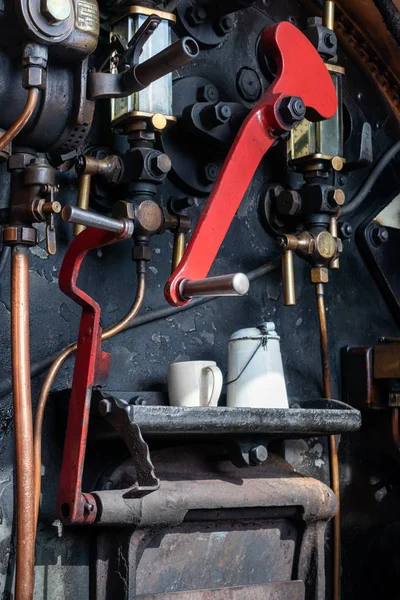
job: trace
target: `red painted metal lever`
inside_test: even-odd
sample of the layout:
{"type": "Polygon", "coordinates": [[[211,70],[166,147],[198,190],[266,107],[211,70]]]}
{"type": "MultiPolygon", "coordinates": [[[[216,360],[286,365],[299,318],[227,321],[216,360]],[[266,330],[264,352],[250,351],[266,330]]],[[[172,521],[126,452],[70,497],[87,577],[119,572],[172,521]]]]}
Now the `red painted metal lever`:
{"type": "Polygon", "coordinates": [[[338,100],[332,80],[326,67],[316,50],[304,35],[294,26],[286,21],[275,26],[267,28],[262,33],[261,42],[264,52],[275,59],[278,69],[278,74],[274,82],[245,120],[230,150],[180,263],[167,282],[165,289],[165,296],[170,305],[181,306],[191,301],[181,296],[179,288],[183,280],[201,280],[207,276],[237,210],[265,153],[282,134],[291,130],[293,126],[285,124],[279,116],[279,106],[283,99],[292,96],[301,98],[307,109],[306,115],[309,120],[315,121],[332,118],[337,110],[338,100]]]}
{"type": "Polygon", "coordinates": [[[87,524],[93,522],[96,516],[96,505],[93,495],[82,492],[82,478],[85,456],[92,388],[107,379],[110,365],[110,355],[102,351],[101,346],[100,306],[87,294],[76,285],[82,262],[88,252],[129,238],[133,232],[133,222],[125,220],[123,230],[119,233],[113,233],[99,229],[89,228],[76,237],[70,245],[65,255],[60,272],[59,281],[60,289],[82,307],[82,311],[70,401],[61,473],[57,499],[57,509],[60,519],[66,524],[87,524]]]}

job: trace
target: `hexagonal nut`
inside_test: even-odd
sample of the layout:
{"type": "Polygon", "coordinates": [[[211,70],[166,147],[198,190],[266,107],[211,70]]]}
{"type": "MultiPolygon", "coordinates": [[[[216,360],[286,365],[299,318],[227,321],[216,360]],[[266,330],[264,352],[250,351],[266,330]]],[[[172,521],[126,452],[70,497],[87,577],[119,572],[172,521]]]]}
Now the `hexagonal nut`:
{"type": "Polygon", "coordinates": [[[196,5],[191,5],[186,11],[185,16],[189,24],[193,26],[197,26],[202,24],[206,18],[207,14],[204,8],[196,5]]]}
{"type": "Polygon", "coordinates": [[[14,169],[23,169],[29,165],[32,161],[32,154],[26,153],[16,153],[11,155],[8,164],[8,170],[10,171],[14,169]]]}
{"type": "Polygon", "coordinates": [[[166,154],[162,153],[158,153],[150,157],[150,166],[152,173],[158,177],[165,176],[171,169],[172,165],[170,157],[166,154]]]}
{"type": "Polygon", "coordinates": [[[112,212],[112,217],[116,219],[129,219],[134,220],[135,216],[135,210],[134,206],[131,202],[123,201],[118,201],[114,206],[112,212]]]}
{"type": "Polygon", "coordinates": [[[311,269],[311,282],[315,284],[322,283],[328,283],[329,279],[329,272],[327,268],[317,267],[315,267],[311,269]]]}
{"type": "Polygon", "coordinates": [[[260,98],[262,90],[262,86],[261,81],[257,73],[253,69],[246,67],[242,67],[237,74],[236,83],[237,88],[240,95],[244,100],[249,102],[258,100],[260,98]]]}
{"type": "Polygon", "coordinates": [[[306,108],[303,101],[300,97],[288,96],[281,101],[278,111],[281,118],[283,122],[287,125],[294,125],[304,119],[306,115],[306,108]]]}
{"type": "Polygon", "coordinates": [[[231,31],[234,26],[235,21],[229,14],[228,15],[224,15],[214,27],[215,30],[217,34],[222,36],[227,34],[231,31]]]}
{"type": "Polygon", "coordinates": [[[152,252],[150,246],[135,245],[132,251],[132,259],[135,261],[140,261],[142,260],[146,261],[150,261],[152,256],[152,252]]]}
{"type": "Polygon", "coordinates": [[[281,215],[289,216],[293,216],[297,214],[300,210],[302,205],[301,197],[298,191],[292,190],[283,190],[278,196],[276,202],[276,207],[278,211],[281,215]]]}
{"type": "Polygon", "coordinates": [[[218,177],[219,171],[220,170],[219,166],[213,163],[209,163],[204,166],[203,173],[204,178],[207,183],[214,183],[218,177]]]}
{"type": "Polygon", "coordinates": [[[70,17],[71,13],[71,4],[70,0],[42,0],[41,5],[41,12],[47,19],[50,23],[55,24],[62,22],[66,20],[70,17]]]}
{"type": "Polygon", "coordinates": [[[33,43],[29,43],[24,46],[23,51],[23,55],[22,62],[23,66],[28,66],[33,65],[40,66],[43,68],[47,68],[48,56],[48,47],[38,44],[33,43]]]}
{"type": "Polygon", "coordinates": [[[250,463],[254,465],[259,465],[263,463],[267,460],[268,456],[268,451],[266,447],[262,445],[258,445],[250,450],[249,455],[250,463]]]}
{"type": "Polygon", "coordinates": [[[29,89],[34,87],[40,89],[44,89],[46,84],[46,71],[42,68],[38,66],[30,66],[24,68],[22,78],[22,84],[25,89],[29,89]]]}
{"type": "Polygon", "coordinates": [[[219,94],[218,90],[214,85],[210,84],[205,85],[198,88],[196,96],[197,96],[197,100],[201,101],[210,102],[218,102],[219,98],[219,94]]]}
{"type": "Polygon", "coordinates": [[[335,190],[330,190],[328,193],[327,198],[329,205],[333,208],[339,207],[344,205],[346,197],[344,191],[341,189],[333,189],[335,190]]]}

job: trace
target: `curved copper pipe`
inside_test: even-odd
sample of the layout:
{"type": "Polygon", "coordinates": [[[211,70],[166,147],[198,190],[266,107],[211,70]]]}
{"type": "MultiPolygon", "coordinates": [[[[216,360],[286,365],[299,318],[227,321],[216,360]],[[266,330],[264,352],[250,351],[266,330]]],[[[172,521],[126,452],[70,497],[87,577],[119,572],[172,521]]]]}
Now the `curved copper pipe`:
{"type": "MultiPolygon", "coordinates": [[[[42,429],[44,413],[49,393],[59,370],[65,362],[76,350],[77,346],[77,341],[64,349],[53,363],[47,375],[43,385],[41,391],[35,414],[33,447],[34,457],[34,496],[35,504],[34,508],[35,522],[35,529],[37,526],[41,488],[41,457],[42,429]]],[[[144,300],[146,281],[146,277],[145,273],[138,273],[136,294],[135,299],[130,309],[123,319],[102,332],[102,341],[108,340],[122,331],[131,323],[138,313],[144,300]]]]}
{"type": "Polygon", "coordinates": [[[398,408],[394,408],[393,407],[391,416],[392,438],[396,449],[400,452],[400,441],[399,418],[399,410],[398,408]]]}
{"type": "Polygon", "coordinates": [[[15,595],[16,600],[32,600],[34,584],[34,550],[35,522],[33,489],[34,485],[33,476],[33,438],[30,369],[29,316],[29,266],[28,249],[23,246],[15,246],[12,251],[11,274],[11,333],[12,367],[14,421],[15,452],[16,474],[16,518],[17,522],[16,543],[16,562],[15,595]]]}
{"type": "MultiPolygon", "coordinates": [[[[331,475],[331,487],[337,499],[337,510],[333,520],[333,600],[340,600],[340,581],[341,539],[341,514],[340,491],[339,466],[336,436],[332,435],[329,438],[330,467],[331,475]]],[[[324,294],[324,285],[320,283],[316,285],[316,294],[319,324],[320,334],[320,347],[324,386],[324,397],[330,399],[331,397],[331,388],[328,339],[324,294]]]]}
{"type": "Polygon", "coordinates": [[[30,88],[28,94],[27,100],[24,108],[22,113],[11,127],[1,136],[0,141],[0,152],[18,135],[28,122],[32,115],[37,105],[39,98],[39,92],[38,88],[30,88]]]}

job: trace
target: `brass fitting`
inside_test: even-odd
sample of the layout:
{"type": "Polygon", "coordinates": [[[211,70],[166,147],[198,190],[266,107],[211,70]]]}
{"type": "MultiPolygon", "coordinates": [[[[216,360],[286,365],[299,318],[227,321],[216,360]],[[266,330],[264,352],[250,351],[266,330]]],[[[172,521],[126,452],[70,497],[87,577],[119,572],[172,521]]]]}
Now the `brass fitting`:
{"type": "Polygon", "coordinates": [[[313,267],[311,270],[311,282],[314,284],[323,284],[328,283],[329,279],[329,272],[327,268],[325,267],[313,267]]]}

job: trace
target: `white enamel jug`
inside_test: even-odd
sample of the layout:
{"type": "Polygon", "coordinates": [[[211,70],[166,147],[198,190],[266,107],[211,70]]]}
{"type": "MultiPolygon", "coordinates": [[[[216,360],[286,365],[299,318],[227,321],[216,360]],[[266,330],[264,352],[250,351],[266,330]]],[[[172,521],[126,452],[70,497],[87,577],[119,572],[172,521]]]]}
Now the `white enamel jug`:
{"type": "Polygon", "coordinates": [[[289,408],[288,403],[280,346],[280,339],[276,332],[274,323],[264,323],[260,327],[239,330],[231,336],[228,347],[227,407],[278,408],[289,408]]]}

